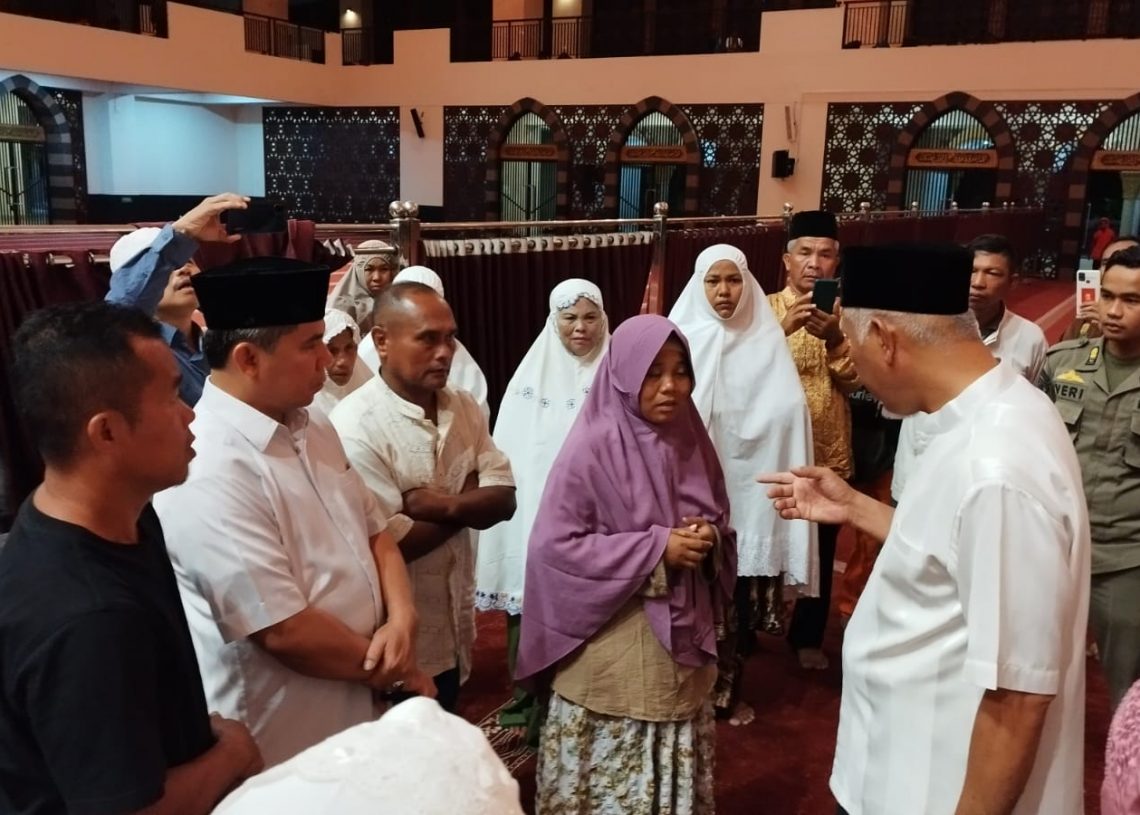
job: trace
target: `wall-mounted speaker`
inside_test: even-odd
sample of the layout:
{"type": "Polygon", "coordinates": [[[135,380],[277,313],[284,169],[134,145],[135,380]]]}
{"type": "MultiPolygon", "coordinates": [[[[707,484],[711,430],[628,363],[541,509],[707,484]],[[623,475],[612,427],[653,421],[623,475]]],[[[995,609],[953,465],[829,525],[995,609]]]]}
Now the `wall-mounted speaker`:
{"type": "Polygon", "coordinates": [[[790,154],[788,150],[778,150],[773,152],[772,159],[772,177],[777,178],[787,178],[793,175],[796,161],[790,154]]]}
{"type": "Polygon", "coordinates": [[[420,139],[425,138],[425,133],[420,113],[416,108],[412,108],[411,111],[412,120],[417,134],[420,139]]]}

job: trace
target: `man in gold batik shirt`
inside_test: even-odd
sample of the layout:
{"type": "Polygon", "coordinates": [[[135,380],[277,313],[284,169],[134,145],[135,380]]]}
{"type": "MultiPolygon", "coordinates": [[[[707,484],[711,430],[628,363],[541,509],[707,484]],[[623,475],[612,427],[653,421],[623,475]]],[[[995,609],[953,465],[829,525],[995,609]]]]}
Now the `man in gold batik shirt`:
{"type": "MultiPolygon", "coordinates": [[[[836,218],[830,212],[806,211],[794,215],[789,226],[789,242],[783,258],[787,275],[786,289],[768,296],[769,303],[782,324],[806,396],[813,432],[815,464],[832,469],[845,480],[852,476],[851,416],[848,396],[860,387],[847,341],[839,327],[838,317],[813,307],[812,294],[816,280],[834,278],[840,260],[836,218]]],[[[820,597],[798,599],[787,637],[804,668],[825,669],[829,663],[821,648],[829,611],[835,548],[840,526],[819,524],[820,597]]]]}

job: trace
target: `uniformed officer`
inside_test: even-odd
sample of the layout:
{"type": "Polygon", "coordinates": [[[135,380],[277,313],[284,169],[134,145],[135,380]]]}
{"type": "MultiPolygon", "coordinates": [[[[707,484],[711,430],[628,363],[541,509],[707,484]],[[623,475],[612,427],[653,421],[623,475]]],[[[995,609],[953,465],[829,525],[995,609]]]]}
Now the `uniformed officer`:
{"type": "Polygon", "coordinates": [[[1114,707],[1140,674],[1140,246],[1116,252],[1101,279],[1100,321],[1103,337],[1069,340],[1050,348],[1042,379],[1071,435],[1081,464],[1092,533],[1092,583],[1090,617],[1114,707]]]}

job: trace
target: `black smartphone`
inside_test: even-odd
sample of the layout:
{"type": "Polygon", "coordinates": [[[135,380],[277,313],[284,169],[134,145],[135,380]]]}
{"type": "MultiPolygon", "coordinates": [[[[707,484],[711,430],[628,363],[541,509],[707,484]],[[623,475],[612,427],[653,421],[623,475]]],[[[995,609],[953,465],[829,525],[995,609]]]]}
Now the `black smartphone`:
{"type": "Polygon", "coordinates": [[[829,314],[833,313],[835,302],[838,296],[839,282],[837,279],[818,279],[814,282],[812,297],[812,302],[814,306],[824,312],[829,314]]]}
{"type": "Polygon", "coordinates": [[[287,231],[287,220],[283,203],[261,199],[255,199],[250,201],[246,209],[223,210],[220,217],[229,235],[245,234],[276,233],[287,231]]]}

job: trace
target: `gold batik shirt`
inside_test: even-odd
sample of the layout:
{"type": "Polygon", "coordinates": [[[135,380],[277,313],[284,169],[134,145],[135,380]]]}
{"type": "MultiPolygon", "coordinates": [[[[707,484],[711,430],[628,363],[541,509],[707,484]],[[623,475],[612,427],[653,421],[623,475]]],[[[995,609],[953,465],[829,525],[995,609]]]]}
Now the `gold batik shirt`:
{"type": "MultiPolygon", "coordinates": [[[[851,436],[851,416],[848,395],[858,389],[859,383],[855,368],[850,356],[850,347],[846,340],[833,349],[827,350],[825,341],[808,333],[803,327],[786,338],[804,390],[811,418],[816,465],[830,468],[846,480],[853,475],[851,436]]],[[[778,320],[782,321],[797,296],[790,287],[768,296],[768,300],[778,320]]]]}

